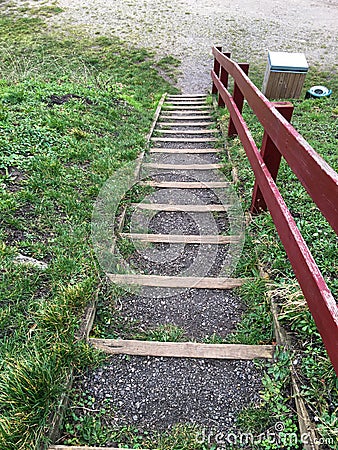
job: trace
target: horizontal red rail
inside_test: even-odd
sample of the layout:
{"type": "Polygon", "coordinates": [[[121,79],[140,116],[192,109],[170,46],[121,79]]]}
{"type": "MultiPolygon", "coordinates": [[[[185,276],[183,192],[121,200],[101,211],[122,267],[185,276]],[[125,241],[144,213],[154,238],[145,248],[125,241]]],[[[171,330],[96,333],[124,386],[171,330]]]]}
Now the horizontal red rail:
{"type": "Polygon", "coordinates": [[[213,48],[213,54],[220,65],[226,71],[234,78],[239,89],[269,136],[272,140],[310,196],[331,225],[337,234],[338,232],[338,175],[315,151],[310,145],[278,111],[273,105],[259,90],[237,64],[215,48],[213,48]]]}
{"type": "MultiPolygon", "coordinates": [[[[215,89],[227,107],[230,113],[231,120],[240,138],[254,173],[256,181],[268,207],[295,274],[301,287],[336,372],[338,375],[338,307],[295,222],[277,187],[275,182],[264,161],[234,99],[223,84],[213,69],[211,74],[215,89]]],[[[334,218],[329,210],[330,204],[334,205],[337,211],[338,185],[338,175],[322,159],[277,110],[272,105],[241,70],[238,65],[214,48],[213,52],[221,67],[232,75],[243,95],[279,151],[285,158],[312,198],[315,196],[317,205],[322,212],[326,212],[331,225],[336,225],[338,231],[338,216],[334,218]],[[318,192],[324,185],[326,193],[321,196],[318,192]],[[328,191],[330,187],[335,195],[328,191]],[[297,157],[291,153],[298,153],[297,157]]]]}

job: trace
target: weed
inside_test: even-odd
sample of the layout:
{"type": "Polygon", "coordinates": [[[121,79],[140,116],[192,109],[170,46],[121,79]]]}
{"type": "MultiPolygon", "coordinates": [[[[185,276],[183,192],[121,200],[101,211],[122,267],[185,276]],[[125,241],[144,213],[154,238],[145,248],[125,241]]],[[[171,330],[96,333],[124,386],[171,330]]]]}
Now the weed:
{"type": "MultiPolygon", "coordinates": [[[[160,433],[137,428],[133,426],[118,426],[111,423],[114,416],[114,406],[111,405],[109,397],[107,398],[105,407],[96,410],[94,406],[95,400],[85,392],[81,393],[74,391],[72,397],[72,408],[67,413],[63,439],[64,443],[68,445],[85,445],[118,446],[122,448],[143,448],[163,450],[179,450],[183,449],[190,450],[206,450],[211,448],[206,444],[198,443],[196,438],[201,434],[201,430],[195,426],[183,424],[175,426],[169,431],[160,433]]],[[[212,450],[216,447],[211,447],[212,450]]]]}
{"type": "Polygon", "coordinates": [[[262,449],[270,449],[283,448],[291,450],[301,448],[301,444],[295,439],[291,437],[297,437],[298,430],[292,404],[289,398],[284,396],[290,382],[290,370],[291,356],[288,352],[280,351],[275,355],[275,360],[268,368],[262,379],[263,389],[261,396],[263,401],[259,407],[255,406],[245,409],[239,414],[238,424],[245,432],[249,432],[257,436],[261,435],[259,444],[254,444],[253,448],[262,449]],[[270,430],[270,436],[264,437],[266,430],[270,430]],[[271,439],[271,435],[275,437],[271,439]],[[281,442],[278,442],[280,438],[281,442]]]}
{"type": "Polygon", "coordinates": [[[178,326],[171,324],[163,324],[165,325],[160,325],[155,328],[148,331],[142,332],[137,333],[134,337],[134,339],[146,340],[164,342],[180,342],[188,340],[184,337],[185,331],[178,326]]]}
{"type": "Polygon", "coordinates": [[[238,324],[235,331],[227,337],[227,341],[233,343],[239,343],[255,345],[271,343],[273,336],[272,316],[270,309],[270,305],[266,295],[266,291],[265,280],[257,278],[252,281],[245,283],[242,287],[238,289],[238,294],[246,304],[247,307],[243,315],[241,320],[238,324]]]}

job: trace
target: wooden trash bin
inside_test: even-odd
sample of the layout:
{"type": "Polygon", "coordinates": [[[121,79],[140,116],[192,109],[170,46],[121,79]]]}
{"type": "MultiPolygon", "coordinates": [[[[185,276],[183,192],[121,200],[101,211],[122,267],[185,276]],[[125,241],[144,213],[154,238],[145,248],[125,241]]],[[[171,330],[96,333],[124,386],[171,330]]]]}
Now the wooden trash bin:
{"type": "Polygon", "coordinates": [[[268,63],[264,79],[262,90],[263,93],[267,98],[272,99],[299,98],[303,87],[306,75],[308,71],[308,64],[305,55],[301,53],[273,52],[268,51],[268,63]]]}

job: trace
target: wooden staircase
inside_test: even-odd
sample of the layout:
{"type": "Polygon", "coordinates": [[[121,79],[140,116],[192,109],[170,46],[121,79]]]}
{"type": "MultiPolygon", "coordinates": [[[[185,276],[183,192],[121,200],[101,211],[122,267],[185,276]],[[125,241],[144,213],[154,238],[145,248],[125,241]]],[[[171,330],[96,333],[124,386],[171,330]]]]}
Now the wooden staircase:
{"type": "MultiPolygon", "coordinates": [[[[139,214],[149,211],[155,214],[163,212],[174,214],[183,213],[192,215],[196,218],[210,214],[227,213],[232,206],[231,203],[181,203],[180,199],[190,192],[217,192],[231,187],[231,183],[216,176],[223,165],[215,159],[223,151],[219,144],[220,138],[219,132],[213,119],[211,107],[206,103],[206,96],[202,94],[194,95],[171,95],[166,98],[150,139],[150,148],[145,157],[148,161],[142,161],[140,172],[146,172],[148,179],[141,179],[138,185],[152,187],[156,192],[168,193],[169,202],[165,203],[134,203],[130,205],[139,214]],[[189,161],[192,157],[213,157],[213,162],[198,163],[189,161]],[[177,201],[169,196],[172,190],[177,197],[177,201]],[[200,179],[197,174],[204,173],[204,179],[200,179]],[[175,163],[171,158],[178,159],[175,163]],[[180,161],[181,156],[185,162],[180,161]]],[[[167,358],[195,358],[225,360],[249,360],[257,358],[272,359],[274,354],[274,345],[211,344],[192,342],[163,342],[151,341],[89,338],[91,345],[111,355],[123,354],[144,357],[167,358]]],[[[123,286],[133,285],[150,289],[154,288],[181,289],[226,290],[241,286],[247,279],[218,276],[207,276],[202,272],[192,276],[181,275],[173,276],[143,273],[141,267],[138,273],[109,273],[108,277],[111,282],[123,286]]],[[[133,232],[123,232],[122,223],[116,240],[127,239],[131,241],[155,244],[213,246],[221,246],[238,243],[244,237],[238,234],[184,234],[178,230],[176,234],[133,232]]],[[[58,450],[114,450],[114,447],[93,447],[54,445],[49,449],[58,450]]]]}

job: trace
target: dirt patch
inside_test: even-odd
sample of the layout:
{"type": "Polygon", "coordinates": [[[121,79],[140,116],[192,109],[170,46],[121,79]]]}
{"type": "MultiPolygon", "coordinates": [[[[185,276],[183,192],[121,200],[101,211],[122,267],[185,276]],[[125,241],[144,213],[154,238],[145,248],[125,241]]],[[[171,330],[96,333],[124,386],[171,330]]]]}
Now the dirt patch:
{"type": "Polygon", "coordinates": [[[61,105],[73,99],[79,100],[86,103],[90,105],[93,103],[90,99],[85,98],[75,94],[68,94],[60,96],[55,95],[51,95],[47,100],[47,102],[49,107],[53,107],[55,105],[61,105]]]}
{"type": "Polygon", "coordinates": [[[262,76],[266,63],[268,50],[304,52],[310,64],[330,68],[335,65],[338,45],[337,33],[338,27],[338,0],[321,1],[293,0],[284,1],[254,0],[176,0],[169,2],[162,0],[116,0],[109,2],[102,0],[59,0],[58,5],[65,11],[56,17],[50,19],[53,30],[66,24],[73,26],[79,25],[93,35],[103,34],[107,35],[112,34],[119,36],[131,45],[143,46],[153,50],[160,56],[172,55],[182,60],[181,73],[178,84],[184,92],[189,93],[210,89],[211,45],[222,45],[225,51],[231,51],[235,59],[262,65],[262,76]]]}

